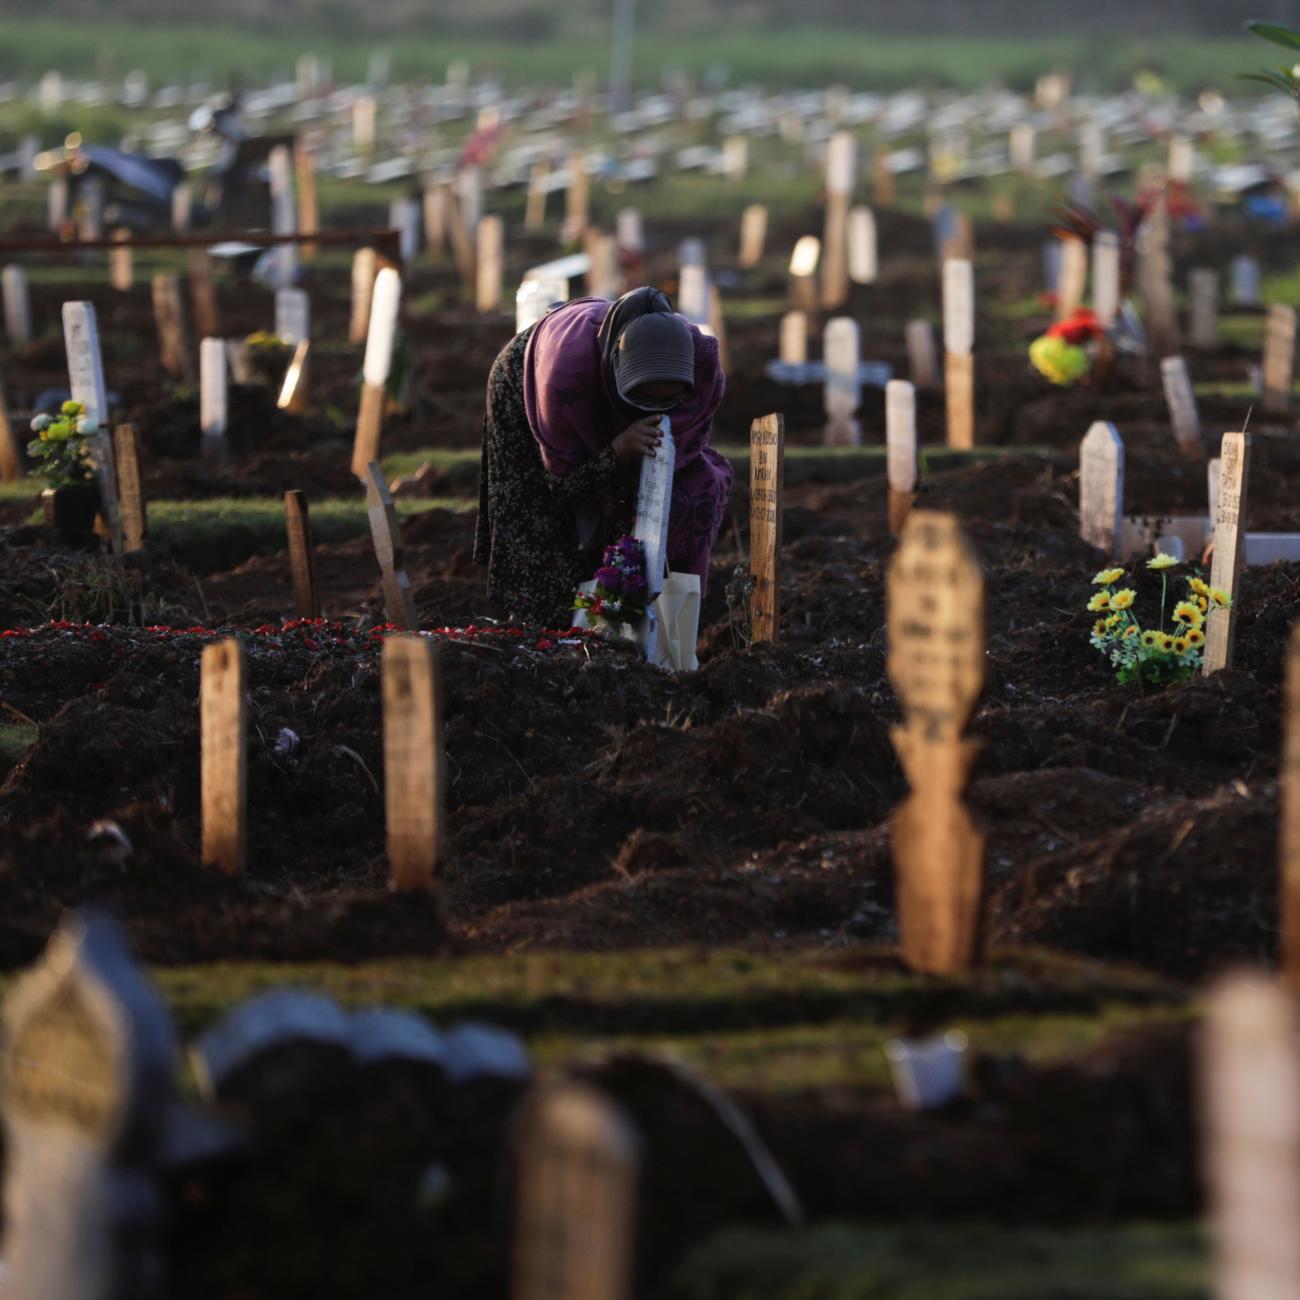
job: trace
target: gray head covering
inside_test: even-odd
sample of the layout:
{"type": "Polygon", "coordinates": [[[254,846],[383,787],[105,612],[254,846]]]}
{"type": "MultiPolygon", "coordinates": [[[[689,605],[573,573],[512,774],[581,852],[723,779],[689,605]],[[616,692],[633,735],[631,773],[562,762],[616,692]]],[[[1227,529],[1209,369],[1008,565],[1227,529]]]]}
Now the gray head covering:
{"type": "Polygon", "coordinates": [[[671,312],[656,312],[635,318],[620,334],[613,359],[613,374],[619,396],[626,403],[642,410],[668,410],[680,403],[694,385],[694,339],[689,326],[683,318],[671,312]],[[635,392],[642,385],[657,382],[678,382],[687,386],[679,397],[658,401],[635,397],[635,392]]]}

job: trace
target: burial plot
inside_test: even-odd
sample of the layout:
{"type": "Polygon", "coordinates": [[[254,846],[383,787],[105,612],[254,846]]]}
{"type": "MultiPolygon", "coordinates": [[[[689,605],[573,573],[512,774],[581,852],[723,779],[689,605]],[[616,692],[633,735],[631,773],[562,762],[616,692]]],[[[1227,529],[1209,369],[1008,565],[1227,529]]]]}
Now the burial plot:
{"type": "Polygon", "coordinates": [[[201,780],[202,862],[231,876],[243,875],[246,859],[247,779],[246,775],[247,719],[245,654],[239,642],[232,638],[206,646],[202,652],[200,712],[201,732],[201,780]]]}
{"type": "Polygon", "coordinates": [[[534,1093],[518,1116],[515,1152],[515,1210],[511,1300],[631,1300],[637,1183],[640,1162],[639,1139],[625,1114],[595,1089],[576,1083],[560,1083],[534,1093]]]}
{"type": "Polygon", "coordinates": [[[298,618],[316,619],[321,616],[319,584],[308,503],[305,494],[298,489],[285,492],[286,537],[295,599],[295,612],[298,618]]]}
{"type": "Polygon", "coordinates": [[[400,526],[392,496],[384,480],[381,468],[377,462],[371,462],[366,472],[366,489],[368,517],[374,551],[381,570],[383,598],[387,621],[403,631],[415,631],[419,624],[409,578],[405,571],[400,526]]]}
{"type": "Polygon", "coordinates": [[[1293,1227],[1300,1218],[1300,1060],[1297,1045],[1300,1029],[1292,993],[1258,974],[1237,974],[1218,981],[1208,997],[1199,1038],[1198,1069],[1201,1110],[1201,1151],[1214,1259],[1214,1294],[1226,1300],[1288,1300],[1300,1294],[1300,1236],[1293,1227]]]}
{"type": "Polygon", "coordinates": [[[896,536],[900,534],[914,503],[918,474],[918,462],[915,387],[903,380],[890,380],[886,387],[886,435],[890,530],[896,536]]]}
{"type": "Polygon", "coordinates": [[[1264,406],[1267,411],[1275,413],[1285,412],[1290,408],[1293,379],[1296,332],[1296,309],[1289,306],[1275,305],[1269,310],[1263,364],[1264,406]]]}
{"type": "Polygon", "coordinates": [[[354,475],[365,480],[368,465],[378,458],[380,437],[401,297],[401,278],[393,268],[387,266],[376,275],[363,366],[363,380],[351,467],[354,475]]]}
{"type": "Polygon", "coordinates": [[[190,385],[194,382],[193,364],[190,358],[184,318],[184,310],[179,277],[171,274],[159,274],[152,278],[152,298],[156,327],[158,332],[161,366],[173,377],[190,385]]]}
{"type": "Polygon", "coordinates": [[[940,384],[934,328],[928,321],[918,320],[907,323],[905,338],[909,361],[909,369],[913,384],[917,390],[933,391],[938,389],[940,384]]]}
{"type": "Polygon", "coordinates": [[[87,436],[90,453],[101,495],[101,510],[108,524],[111,548],[114,554],[121,554],[123,541],[116,470],[107,425],[109,415],[94,305],[84,302],[66,302],[61,309],[72,399],[83,407],[80,427],[87,436]]]}
{"type": "Polygon", "coordinates": [[[958,449],[971,449],[974,445],[974,290],[973,267],[967,259],[950,259],[944,263],[943,291],[948,446],[958,449]]]}
{"type": "Polygon", "coordinates": [[[740,234],[740,248],[738,264],[742,269],[752,269],[760,264],[764,254],[768,225],[768,209],[762,205],[749,205],[742,214],[740,234]]]}
{"type": "Polygon", "coordinates": [[[904,961],[913,971],[952,976],[970,970],[978,958],[983,894],[983,835],[977,830],[961,800],[979,746],[962,735],[984,683],[983,577],[955,516],[927,511],[912,511],[890,567],[888,586],[888,673],[904,710],[905,722],[893,730],[893,739],[912,792],[894,814],[892,828],[898,914],[904,961]]]}
{"type": "Polygon", "coordinates": [[[141,465],[139,432],[134,424],[124,424],[114,430],[114,447],[117,483],[120,496],[120,513],[124,552],[129,553],[143,549],[147,536],[147,517],[141,465]]]}
{"type": "Polygon", "coordinates": [[[445,818],[441,675],[439,657],[430,639],[419,636],[388,636],[383,643],[384,770],[389,886],[393,891],[433,890],[439,865],[445,857],[445,818]]]}
{"type": "Polygon", "coordinates": [[[1231,602],[1228,608],[1211,607],[1207,619],[1203,671],[1207,676],[1221,669],[1231,668],[1240,584],[1245,548],[1244,526],[1249,477],[1251,438],[1247,432],[1224,434],[1220,453],[1221,471],[1218,505],[1214,521],[1214,549],[1210,586],[1227,594],[1231,602]]]}
{"type": "Polygon", "coordinates": [[[1161,366],[1163,387],[1176,441],[1180,449],[1190,454],[1199,454],[1202,448],[1200,420],[1193,386],[1185,359],[1181,357],[1172,357],[1163,359],[1161,366]]]}
{"type": "Polygon", "coordinates": [[[860,329],[855,321],[845,316],[828,322],[824,333],[825,387],[825,405],[827,420],[824,440],[827,445],[858,445],[861,441],[861,427],[854,417],[861,400],[860,359],[860,329]]]}
{"type": "Polygon", "coordinates": [[[159,1300],[167,1293],[163,1186],[158,1171],[168,1114],[176,1100],[173,1076],[177,1047],[167,1010],[137,970],[118,925],[106,918],[68,914],[34,968],[17,981],[4,1007],[5,1043],[0,1062],[0,1094],[5,1120],[4,1268],[0,1296],[23,1300],[159,1300]]]}
{"type": "Polygon", "coordinates": [[[1108,558],[1116,558],[1120,552],[1124,494],[1124,447],[1115,426],[1107,422],[1095,422],[1080,444],[1080,481],[1079,490],[1080,534],[1084,541],[1103,551],[1108,558]]]}
{"type": "Polygon", "coordinates": [[[775,641],[780,621],[780,581],[783,526],[784,450],[784,419],[779,413],[753,421],[750,438],[751,477],[750,492],[750,566],[754,584],[751,602],[752,643],[775,641]]]}
{"type": "Polygon", "coordinates": [[[18,265],[8,265],[0,275],[0,290],[3,294],[5,325],[6,332],[11,348],[23,347],[31,341],[33,332],[30,293],[25,270],[18,265]]]}

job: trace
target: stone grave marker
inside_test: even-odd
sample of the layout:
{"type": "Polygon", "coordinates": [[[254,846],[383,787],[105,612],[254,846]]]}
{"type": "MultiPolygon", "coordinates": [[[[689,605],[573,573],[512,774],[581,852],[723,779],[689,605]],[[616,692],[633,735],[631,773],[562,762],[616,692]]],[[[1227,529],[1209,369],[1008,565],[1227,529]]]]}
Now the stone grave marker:
{"type": "Polygon", "coordinates": [[[0,290],[3,294],[6,333],[11,347],[18,348],[30,343],[33,333],[30,293],[25,268],[12,264],[5,267],[0,275],[0,290]]]}
{"type": "Polygon", "coordinates": [[[134,286],[133,255],[130,245],[131,231],[127,228],[120,228],[114,231],[112,238],[117,246],[109,252],[109,275],[111,287],[118,292],[129,292],[134,286]]]}
{"type": "Polygon", "coordinates": [[[242,876],[246,862],[247,778],[247,716],[245,655],[239,640],[228,638],[204,647],[201,660],[201,777],[202,863],[231,876],[242,876]]]}
{"type": "Polygon", "coordinates": [[[367,247],[358,250],[354,256],[352,267],[352,304],[349,331],[349,342],[356,344],[365,342],[369,325],[374,285],[379,269],[377,254],[374,248],[367,247]]]}
{"type": "Polygon", "coordinates": [[[779,347],[779,358],[782,363],[802,365],[807,363],[807,345],[808,317],[803,311],[791,311],[782,316],[780,324],[779,347]]]}
{"type": "Polygon", "coordinates": [[[909,369],[914,387],[918,390],[933,391],[940,387],[939,371],[934,328],[928,321],[916,320],[908,323],[905,334],[909,363],[909,369]]]}
{"type": "Polygon", "coordinates": [[[504,223],[501,216],[485,216],[479,223],[477,234],[476,275],[476,308],[481,314],[500,313],[502,302],[502,285],[504,250],[504,223]]]}
{"type": "Polygon", "coordinates": [[[204,439],[225,439],[228,427],[228,380],[224,340],[217,338],[204,338],[200,345],[200,427],[204,439]]]}
{"type": "Polygon", "coordinates": [[[1251,438],[1247,432],[1223,434],[1220,457],[1221,467],[1219,497],[1214,522],[1214,548],[1210,585],[1228,595],[1232,603],[1228,609],[1211,607],[1207,619],[1203,669],[1205,676],[1232,667],[1233,651],[1241,575],[1245,548],[1245,509],[1248,496],[1251,438]]]}
{"type": "Polygon", "coordinates": [[[1084,541],[1101,550],[1111,559],[1119,556],[1124,504],[1124,445],[1113,423],[1099,421],[1093,424],[1080,445],[1079,505],[1080,517],[1080,534],[1084,541]]]}
{"type": "Polygon", "coordinates": [[[247,342],[241,338],[226,338],[225,342],[226,356],[230,374],[236,384],[244,385],[254,383],[254,377],[249,364],[247,342]]]}
{"type": "Polygon", "coordinates": [[[768,210],[764,205],[753,204],[746,207],[742,215],[740,234],[740,248],[738,264],[742,269],[751,269],[759,265],[764,255],[768,224],[768,210]]]}
{"type": "Polygon", "coordinates": [[[821,241],[815,236],[803,236],[795,244],[789,267],[792,300],[796,309],[809,314],[815,313],[818,308],[815,278],[821,255],[821,241]]]}
{"type": "Polygon", "coordinates": [[[565,1082],[538,1090],[528,1099],[519,1115],[515,1148],[515,1214],[510,1300],[632,1300],[637,1185],[640,1161],[639,1140],[625,1113],[591,1086],[565,1082]]]}
{"type": "Polygon", "coordinates": [[[1112,325],[1118,316],[1121,304],[1121,245],[1119,235],[1112,231],[1100,231],[1093,239],[1092,291],[1094,311],[1099,323],[1104,327],[1112,325]]]}
{"type": "Polygon", "coordinates": [[[955,517],[935,511],[912,511],[890,567],[888,585],[888,672],[906,719],[892,736],[912,792],[893,815],[892,834],[898,913],[904,961],[913,971],[952,976],[970,970],[978,959],[981,935],[984,836],[976,829],[961,799],[979,746],[962,735],[984,684],[983,576],[955,517]]]}
{"type": "Polygon", "coordinates": [[[1292,1230],[1300,1211],[1300,1061],[1297,1051],[1298,1024],[1293,994],[1263,975],[1241,973],[1219,980],[1207,998],[1198,1046],[1199,1095],[1201,1100],[1201,1149],[1213,1253],[1213,1294],[1227,1300],[1286,1300],[1300,1293],[1300,1235],[1292,1230]]]}
{"type": "Polygon", "coordinates": [[[295,604],[295,613],[298,618],[316,619],[321,617],[321,605],[317,567],[306,494],[300,490],[286,491],[284,500],[286,525],[287,547],[291,570],[295,604]]]}
{"type": "Polygon", "coordinates": [[[120,495],[120,513],[124,552],[132,553],[143,549],[147,536],[147,516],[142,477],[139,432],[134,424],[123,424],[114,429],[114,446],[117,482],[120,495]]]}
{"type": "Polygon", "coordinates": [[[590,262],[587,278],[589,296],[604,298],[611,301],[616,300],[622,291],[623,279],[619,261],[619,248],[616,238],[590,226],[584,238],[590,262]]]}
{"type": "Polygon", "coordinates": [[[1088,259],[1088,245],[1080,238],[1069,238],[1061,241],[1061,262],[1058,282],[1056,316],[1057,320],[1064,320],[1074,315],[1082,305],[1087,287],[1088,259]]]}
{"type": "Polygon", "coordinates": [[[204,249],[194,249],[187,254],[187,269],[194,323],[200,337],[220,337],[222,333],[220,316],[213,277],[213,262],[210,253],[204,249]]]}
{"type": "Polygon", "coordinates": [[[378,459],[381,428],[401,298],[401,279],[396,270],[387,266],[376,275],[363,366],[363,380],[351,467],[353,474],[365,481],[369,464],[378,459]]]}
{"type": "Polygon", "coordinates": [[[918,459],[915,388],[910,382],[892,379],[886,386],[886,439],[890,529],[895,536],[900,534],[914,503],[918,476],[918,459]]]}
{"type": "Polygon", "coordinates": [[[860,361],[860,329],[856,321],[847,317],[838,317],[828,322],[824,332],[823,350],[825,363],[825,406],[827,422],[824,438],[827,445],[858,445],[861,441],[861,427],[854,417],[861,400],[860,361]]]}
{"type": "Polygon", "coordinates": [[[1196,399],[1186,360],[1181,357],[1168,357],[1161,362],[1161,370],[1164,392],[1176,440],[1180,449],[1191,454],[1199,454],[1202,448],[1201,426],[1196,399]]]}
{"type": "Polygon", "coordinates": [[[750,444],[751,467],[750,504],[750,567],[754,585],[751,602],[752,643],[775,641],[780,621],[780,583],[784,493],[784,422],[782,414],[773,414],[754,421],[751,427],[750,444]]]}
{"type": "Polygon", "coordinates": [[[1260,266],[1255,258],[1245,255],[1239,255],[1231,261],[1231,295],[1234,306],[1255,307],[1260,306],[1261,280],[1260,266]]]}
{"type": "Polygon", "coordinates": [[[189,353],[179,275],[158,273],[152,279],[152,297],[155,320],[159,338],[161,366],[173,377],[191,385],[194,381],[193,365],[189,353]]]}
{"type": "Polygon", "coordinates": [[[1280,413],[1289,410],[1293,381],[1296,329],[1296,309],[1290,306],[1274,305],[1269,309],[1263,365],[1264,406],[1267,411],[1280,413]]]}
{"type": "Polygon", "coordinates": [[[4,1049],[0,1061],[0,1099],[6,1124],[4,1268],[0,1294],[13,1300],[160,1300],[167,1294],[164,1193],[158,1170],[167,1116],[175,1101],[176,1040],[167,1009],[136,968],[119,926],[104,916],[67,914],[36,965],[16,982],[4,1006],[4,1049]]]}
{"type": "Polygon", "coordinates": [[[384,479],[380,464],[372,461],[367,468],[366,479],[367,511],[374,550],[381,570],[383,598],[387,621],[403,631],[417,631],[418,619],[409,577],[405,571],[400,526],[392,496],[384,479]]]}
{"type": "Polygon", "coordinates": [[[91,460],[94,466],[101,493],[101,510],[108,524],[111,547],[114,554],[121,554],[123,542],[117,479],[112,446],[109,439],[107,423],[109,414],[94,304],[83,302],[65,302],[61,310],[72,400],[82,404],[81,428],[87,434],[91,460]]]}
{"type": "Polygon", "coordinates": [[[878,277],[878,255],[877,228],[874,214],[869,207],[855,206],[848,213],[848,250],[850,279],[856,284],[865,285],[874,284],[878,277]]]}
{"type": "Polygon", "coordinates": [[[1292,995],[1300,991],[1300,623],[1293,625],[1288,639],[1283,728],[1283,744],[1279,780],[1279,850],[1281,883],[1280,898],[1280,942],[1282,975],[1292,995]]]}
{"type": "Polygon", "coordinates": [[[1189,274],[1190,316],[1190,342],[1193,347],[1208,349],[1217,348],[1219,341],[1219,277],[1217,272],[1208,268],[1195,268],[1189,274]]]}
{"type": "Polygon", "coordinates": [[[944,263],[943,296],[948,445],[959,450],[974,447],[974,281],[972,263],[964,259],[950,259],[944,263]]]}
{"type": "Polygon", "coordinates": [[[393,891],[432,890],[446,851],[441,671],[439,654],[426,636],[386,636],[383,645],[384,772],[389,886],[393,891]]]}

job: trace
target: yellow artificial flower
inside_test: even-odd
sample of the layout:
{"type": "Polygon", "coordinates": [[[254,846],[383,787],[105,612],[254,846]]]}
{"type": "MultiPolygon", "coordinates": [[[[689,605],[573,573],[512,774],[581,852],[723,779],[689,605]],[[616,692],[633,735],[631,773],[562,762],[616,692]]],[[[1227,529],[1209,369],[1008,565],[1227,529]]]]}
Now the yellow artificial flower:
{"type": "Polygon", "coordinates": [[[1194,648],[1203,645],[1205,641],[1205,634],[1200,628],[1191,628],[1186,634],[1186,639],[1189,645],[1194,648]]]}
{"type": "Polygon", "coordinates": [[[1208,597],[1210,590],[1208,584],[1198,577],[1192,577],[1188,580],[1191,591],[1199,596],[1208,597]]]}
{"type": "Polygon", "coordinates": [[[63,416],[76,416],[82,414],[84,409],[83,404],[77,401],[70,400],[62,403],[60,410],[63,416]]]}
{"type": "Polygon", "coordinates": [[[1188,624],[1193,627],[1200,627],[1204,620],[1204,616],[1198,605],[1188,600],[1177,604],[1174,609],[1172,617],[1176,622],[1188,624]]]}
{"type": "Polygon", "coordinates": [[[1146,562],[1148,570],[1162,571],[1176,566],[1179,562],[1175,557],[1166,553],[1161,552],[1146,562]]]}
{"type": "Polygon", "coordinates": [[[1174,649],[1175,639],[1172,635],[1165,633],[1159,633],[1159,648],[1165,652],[1170,652],[1174,649]]]}
{"type": "Polygon", "coordinates": [[[1161,634],[1153,630],[1149,630],[1141,633],[1141,641],[1144,648],[1157,648],[1159,644],[1161,634]]]}
{"type": "Polygon", "coordinates": [[[1185,636],[1177,636],[1173,638],[1173,648],[1176,654],[1186,654],[1190,646],[1190,640],[1185,636]]]}
{"type": "Polygon", "coordinates": [[[1228,594],[1218,589],[1210,588],[1209,597],[1217,607],[1226,608],[1231,606],[1231,600],[1228,594]]]}
{"type": "Polygon", "coordinates": [[[1094,622],[1092,631],[1094,636],[1101,637],[1109,630],[1108,619],[1099,619],[1094,622]]]}
{"type": "Polygon", "coordinates": [[[1120,611],[1129,609],[1133,604],[1137,593],[1132,589],[1125,588],[1112,593],[1110,607],[1120,611]]]}
{"type": "Polygon", "coordinates": [[[1122,638],[1126,640],[1138,635],[1140,630],[1136,624],[1131,624],[1122,632],[1122,638]]]}
{"type": "Polygon", "coordinates": [[[1087,608],[1089,612],[1099,612],[1110,608],[1110,593],[1103,591],[1095,594],[1088,603],[1087,608]]]}
{"type": "Polygon", "coordinates": [[[1208,611],[1208,600],[1205,596],[1201,596],[1197,602],[1201,611],[1204,612],[1208,611]]]}
{"type": "Polygon", "coordinates": [[[1096,574],[1092,580],[1093,585],[1108,586],[1112,585],[1124,576],[1124,568],[1111,568],[1103,570],[1096,574]]]}

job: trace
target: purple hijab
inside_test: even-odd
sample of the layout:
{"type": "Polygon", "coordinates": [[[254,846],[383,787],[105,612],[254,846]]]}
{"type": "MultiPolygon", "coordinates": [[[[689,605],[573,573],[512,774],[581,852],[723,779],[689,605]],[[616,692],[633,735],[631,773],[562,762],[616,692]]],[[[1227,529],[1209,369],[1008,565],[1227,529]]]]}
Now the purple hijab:
{"type": "MultiPolygon", "coordinates": [[[[614,305],[603,299],[585,297],[553,310],[535,325],[525,353],[524,399],[527,418],[548,474],[562,478],[601,452],[633,419],[619,398],[603,352],[599,329],[614,305]]],[[[699,573],[703,590],[707,579],[708,561],[729,497],[733,471],[728,461],[708,445],[713,418],[726,389],[716,341],[691,324],[695,348],[695,386],[683,402],[669,413],[676,451],[669,533],[669,563],[674,570],[699,573]]]]}

